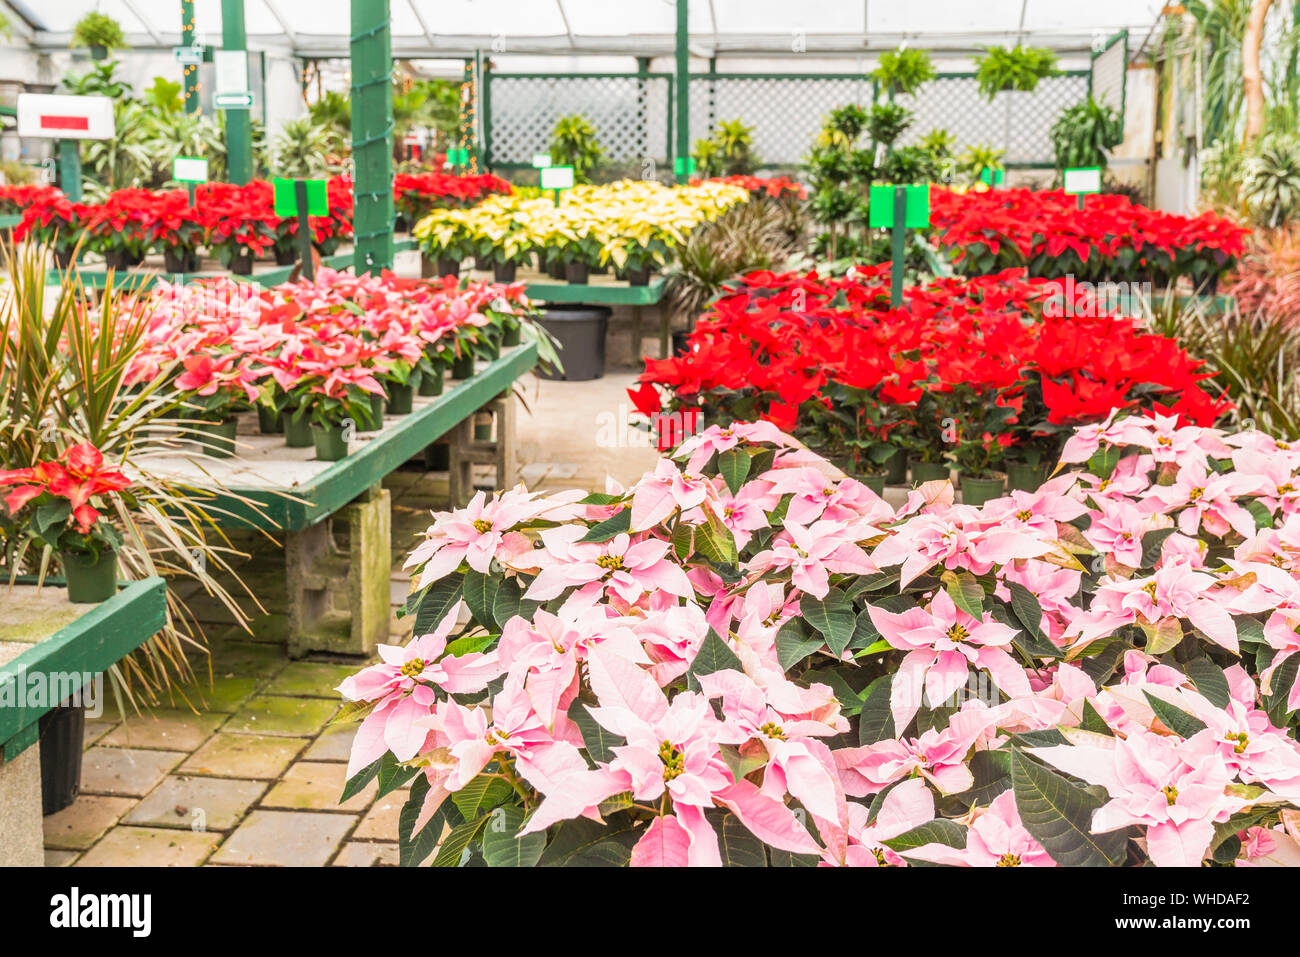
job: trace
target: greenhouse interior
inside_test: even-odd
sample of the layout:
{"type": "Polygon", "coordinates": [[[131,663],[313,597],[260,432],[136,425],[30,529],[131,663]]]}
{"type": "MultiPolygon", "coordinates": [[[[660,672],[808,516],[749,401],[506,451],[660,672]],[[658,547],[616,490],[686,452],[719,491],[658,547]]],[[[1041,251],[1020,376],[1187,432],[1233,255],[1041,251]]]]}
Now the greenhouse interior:
{"type": "Polygon", "coordinates": [[[1266,0],[1032,0],[778,3],[773,0],[0,0],[0,746],[0,864],[16,867],[1046,866],[1259,868],[1300,863],[1300,4],[1266,0]]]}

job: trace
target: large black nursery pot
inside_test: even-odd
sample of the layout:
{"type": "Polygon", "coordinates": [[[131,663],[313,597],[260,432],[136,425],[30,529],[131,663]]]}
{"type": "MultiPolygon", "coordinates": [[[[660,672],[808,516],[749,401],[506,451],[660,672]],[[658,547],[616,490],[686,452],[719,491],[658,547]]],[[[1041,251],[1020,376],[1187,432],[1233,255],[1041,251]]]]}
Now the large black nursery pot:
{"type": "Polygon", "coordinates": [[[572,381],[594,380],[604,376],[606,361],[606,334],[611,311],[608,307],[591,305],[563,305],[543,308],[538,322],[557,340],[563,370],[542,371],[538,373],[542,378],[572,381]]]}
{"type": "MultiPolygon", "coordinates": [[[[85,712],[82,704],[65,702],[42,715],[38,721],[42,808],[42,815],[54,814],[70,806],[79,794],[81,781],[85,718],[85,712]]],[[[75,697],[68,702],[75,702],[75,697]]]]}

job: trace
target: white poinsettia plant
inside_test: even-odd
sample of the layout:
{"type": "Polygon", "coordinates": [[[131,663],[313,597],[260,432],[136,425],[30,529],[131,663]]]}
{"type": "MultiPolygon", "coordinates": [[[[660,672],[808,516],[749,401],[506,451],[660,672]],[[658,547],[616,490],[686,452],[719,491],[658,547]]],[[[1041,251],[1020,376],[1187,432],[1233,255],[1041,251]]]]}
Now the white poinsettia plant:
{"type": "Polygon", "coordinates": [[[1300,452],[1255,431],[1230,434],[1158,416],[1113,417],[1070,438],[1058,474],[1035,492],[1016,492],[980,507],[958,504],[947,481],[924,484],[897,509],[766,423],[714,426],[689,439],[632,488],[545,496],[516,488],[439,515],[412,554],[414,638],[341,684],[346,717],[359,720],[345,798],[377,777],[381,793],[411,784],[400,822],[402,863],[678,865],[760,864],[1028,866],[1300,864],[1300,754],[1295,737],[1300,639],[1300,452]]]}

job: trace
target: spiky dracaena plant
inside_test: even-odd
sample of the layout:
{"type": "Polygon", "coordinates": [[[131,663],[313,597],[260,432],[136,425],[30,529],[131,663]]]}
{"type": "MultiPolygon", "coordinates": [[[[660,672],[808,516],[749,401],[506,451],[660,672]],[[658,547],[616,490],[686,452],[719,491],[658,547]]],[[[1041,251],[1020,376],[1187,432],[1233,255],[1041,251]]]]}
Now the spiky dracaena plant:
{"type": "MultiPolygon", "coordinates": [[[[189,700],[181,685],[195,678],[186,651],[203,651],[204,637],[174,586],[185,581],[223,604],[239,624],[248,621],[240,602],[258,603],[231,567],[231,560],[240,556],[218,526],[223,513],[212,505],[216,485],[186,484],[153,472],[150,459],[171,449],[187,420],[168,417],[183,411],[165,369],[151,381],[127,386],[127,373],[143,345],[148,316],[134,300],[136,289],[108,284],[95,304],[73,269],[59,274],[59,282],[47,285],[46,248],[9,246],[2,250],[9,282],[0,299],[0,467],[15,468],[54,458],[74,443],[90,442],[103,452],[107,462],[132,477],[131,504],[115,499],[111,518],[125,541],[119,553],[120,575],[131,580],[160,575],[168,581],[168,617],[164,630],[109,671],[115,690],[133,704],[154,703],[163,692],[189,700]]],[[[45,577],[52,556],[47,550],[35,554],[30,540],[9,540],[0,554],[8,580],[23,572],[45,577]]]]}
{"type": "Polygon", "coordinates": [[[1247,157],[1243,165],[1242,196],[1246,208],[1255,225],[1274,228],[1288,224],[1300,213],[1300,137],[1293,134],[1271,134],[1262,139],[1247,157]]]}

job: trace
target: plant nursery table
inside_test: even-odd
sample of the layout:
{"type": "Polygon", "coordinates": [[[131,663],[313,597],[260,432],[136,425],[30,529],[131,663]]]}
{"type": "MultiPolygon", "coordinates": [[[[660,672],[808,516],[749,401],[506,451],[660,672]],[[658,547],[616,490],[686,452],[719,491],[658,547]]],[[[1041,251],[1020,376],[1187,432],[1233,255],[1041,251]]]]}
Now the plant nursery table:
{"type": "Polygon", "coordinates": [[[195,451],[149,455],[148,466],[154,473],[182,482],[199,478],[224,490],[205,506],[224,524],[257,528],[284,538],[289,605],[289,654],[296,658],[314,650],[368,656],[388,634],[390,615],[391,506],[389,493],[380,484],[389,473],[450,433],[450,492],[453,503],[463,506],[472,490],[471,469],[476,462],[495,465],[498,486],[510,485],[515,475],[513,382],[538,363],[536,342],[507,349],[493,362],[480,362],[473,377],[449,381],[442,396],[414,398],[410,415],[386,415],[381,430],[355,433],[349,455],[335,462],[317,461],[313,448],[289,448],[281,435],[261,435],[252,414],[240,419],[235,458],[212,458],[195,451]],[[474,436],[474,413],[489,410],[495,421],[495,439],[474,436]],[[334,520],[347,524],[347,551],[336,546],[331,527],[334,520]]]}
{"type": "Polygon", "coordinates": [[[63,585],[50,580],[38,588],[34,583],[0,584],[0,608],[4,609],[0,629],[0,866],[40,866],[43,862],[41,775],[38,743],[40,718],[82,687],[87,680],[109,668],[162,629],[166,620],[166,590],[163,578],[153,577],[122,585],[114,596],[99,604],[72,604],[63,585]]]}
{"type": "MultiPolygon", "coordinates": [[[[643,309],[648,306],[659,307],[660,329],[660,358],[666,358],[670,351],[670,314],[660,307],[666,288],[666,280],[661,276],[654,276],[645,286],[636,286],[608,275],[592,275],[587,284],[574,284],[553,279],[546,274],[532,270],[518,270],[516,279],[525,283],[528,297],[547,303],[556,303],[629,306],[632,312],[634,353],[639,353],[642,331],[643,309]]],[[[471,271],[471,278],[477,281],[491,281],[491,272],[471,271]]]]}

